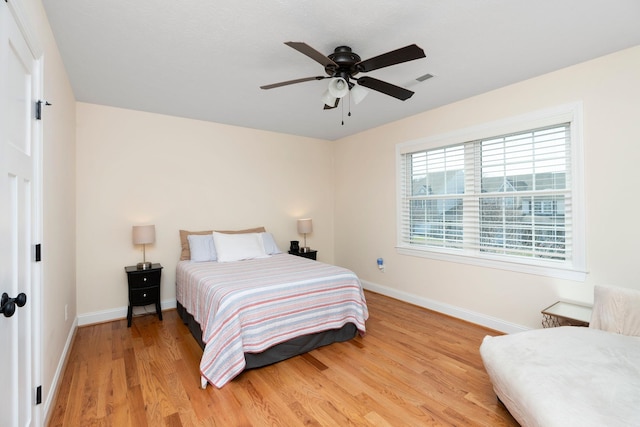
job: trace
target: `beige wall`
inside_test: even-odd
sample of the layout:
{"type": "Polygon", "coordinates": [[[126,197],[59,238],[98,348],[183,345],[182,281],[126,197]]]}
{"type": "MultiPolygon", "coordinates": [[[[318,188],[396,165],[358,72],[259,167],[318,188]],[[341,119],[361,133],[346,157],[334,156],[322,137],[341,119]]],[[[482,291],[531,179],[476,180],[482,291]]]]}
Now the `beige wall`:
{"type": "Polygon", "coordinates": [[[175,298],[175,267],[180,255],[179,230],[233,229],[264,226],[273,234],[282,251],[288,250],[290,240],[302,240],[296,229],[296,218],[309,217],[313,218],[314,232],[308,236],[307,243],[319,251],[319,260],[333,262],[333,164],[332,147],[329,142],[193,120],[82,103],[77,104],[77,298],[81,324],[126,315],[127,289],[124,267],[142,261],[142,250],[131,243],[131,226],[137,224],[156,224],[156,243],[147,247],[147,260],[164,265],[161,298],[168,306],[175,298]]]}
{"type": "Polygon", "coordinates": [[[52,403],[53,387],[61,370],[64,354],[72,336],[76,316],[75,245],[75,99],[53,35],[40,0],[26,0],[21,4],[33,35],[42,48],[44,98],[53,104],[43,110],[43,175],[42,296],[42,369],[41,374],[44,409],[49,410],[52,403]],[[65,305],[69,311],[65,321],[65,305]]]}
{"type": "MultiPolygon", "coordinates": [[[[356,271],[372,288],[416,302],[447,309],[457,315],[469,314],[469,318],[499,319],[501,323],[540,328],[540,310],[561,298],[591,303],[594,284],[605,284],[640,289],[640,282],[637,278],[637,242],[640,238],[640,228],[634,226],[634,217],[640,206],[640,201],[636,196],[640,175],[637,163],[640,155],[640,46],[423,113],[337,142],[335,146],[336,172],[335,249],[337,262],[356,271]],[[395,145],[407,141],[433,136],[581,100],[584,110],[584,155],[586,214],[586,253],[588,274],[585,282],[576,282],[396,254],[396,190],[395,145]],[[378,271],[375,260],[384,256],[386,267],[384,274],[378,271]],[[361,161],[364,152],[367,160],[361,161]]],[[[428,96],[428,83],[420,88],[422,96],[428,96]]]]}

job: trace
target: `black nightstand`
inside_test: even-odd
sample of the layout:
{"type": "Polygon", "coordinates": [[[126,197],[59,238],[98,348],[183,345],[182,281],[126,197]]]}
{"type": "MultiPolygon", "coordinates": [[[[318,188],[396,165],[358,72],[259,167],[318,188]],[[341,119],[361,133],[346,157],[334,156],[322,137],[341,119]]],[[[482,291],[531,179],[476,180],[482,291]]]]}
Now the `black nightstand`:
{"type": "Polygon", "coordinates": [[[290,252],[287,253],[294,255],[314,260],[316,260],[317,256],[317,250],[311,250],[307,252],[288,251],[290,252]]]}
{"type": "Polygon", "coordinates": [[[161,271],[163,267],[159,264],[152,264],[151,268],[143,270],[139,270],[136,266],[129,266],[125,267],[128,280],[129,296],[129,303],[127,315],[127,324],[130,328],[132,320],[132,306],[143,306],[155,304],[158,317],[162,322],[162,314],[160,304],[161,271]]]}

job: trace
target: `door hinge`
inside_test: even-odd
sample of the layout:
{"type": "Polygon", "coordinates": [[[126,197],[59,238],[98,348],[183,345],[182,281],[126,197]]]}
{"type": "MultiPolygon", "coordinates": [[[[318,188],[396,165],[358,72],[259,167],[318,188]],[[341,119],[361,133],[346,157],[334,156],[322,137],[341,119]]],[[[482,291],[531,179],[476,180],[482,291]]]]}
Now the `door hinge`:
{"type": "Polygon", "coordinates": [[[41,244],[36,244],[34,248],[34,258],[35,262],[40,262],[41,260],[41,244]]]}
{"type": "Polygon", "coordinates": [[[36,405],[41,404],[42,402],[42,387],[40,384],[36,389],[36,405]]]}
{"type": "Polygon", "coordinates": [[[41,120],[42,118],[42,104],[44,103],[45,106],[48,106],[53,105],[47,101],[39,100],[36,103],[36,107],[35,116],[36,120],[41,120]]]}

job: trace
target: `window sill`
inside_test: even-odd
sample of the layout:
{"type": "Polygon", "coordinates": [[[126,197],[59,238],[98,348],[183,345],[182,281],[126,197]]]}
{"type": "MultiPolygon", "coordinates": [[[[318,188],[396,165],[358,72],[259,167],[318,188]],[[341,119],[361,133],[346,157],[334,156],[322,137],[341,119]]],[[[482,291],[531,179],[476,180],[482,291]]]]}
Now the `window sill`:
{"type": "Polygon", "coordinates": [[[449,253],[405,246],[396,246],[397,254],[426,258],[443,261],[473,265],[487,268],[491,268],[536,275],[582,282],[586,280],[586,272],[551,263],[545,263],[541,262],[537,265],[508,261],[489,256],[482,256],[466,255],[458,253],[449,253]]]}

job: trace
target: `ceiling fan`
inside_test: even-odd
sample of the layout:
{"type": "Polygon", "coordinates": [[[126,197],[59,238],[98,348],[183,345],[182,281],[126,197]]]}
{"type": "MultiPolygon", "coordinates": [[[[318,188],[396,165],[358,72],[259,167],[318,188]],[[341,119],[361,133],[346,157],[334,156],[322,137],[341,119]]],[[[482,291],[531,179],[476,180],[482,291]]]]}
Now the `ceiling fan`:
{"type": "Polygon", "coordinates": [[[324,109],[336,108],[341,98],[351,91],[356,103],[363,99],[367,91],[359,88],[356,84],[382,93],[404,101],[411,97],[414,92],[369,76],[354,77],[360,73],[364,73],[385,67],[425,57],[425,53],[421,48],[414,44],[367,59],[363,61],[358,54],[354,53],[349,46],[337,46],[332,54],[325,55],[303,42],[284,42],[289,46],[319,63],[324,67],[326,76],[316,76],[297,79],[261,86],[260,89],[268,89],[315,80],[332,79],[328,89],[323,98],[325,104],[324,109]]]}

